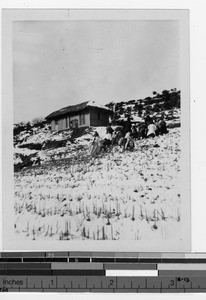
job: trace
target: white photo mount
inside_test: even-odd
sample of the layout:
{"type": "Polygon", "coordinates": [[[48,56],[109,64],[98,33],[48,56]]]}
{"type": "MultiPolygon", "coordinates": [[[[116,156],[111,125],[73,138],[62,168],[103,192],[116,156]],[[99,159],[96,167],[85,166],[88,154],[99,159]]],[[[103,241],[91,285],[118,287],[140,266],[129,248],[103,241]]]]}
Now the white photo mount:
{"type": "Polygon", "coordinates": [[[3,231],[3,250],[41,250],[46,251],[63,250],[76,251],[74,250],[89,251],[114,251],[126,252],[177,251],[190,251],[191,245],[191,213],[190,208],[191,204],[190,187],[190,139],[189,80],[189,16],[187,10],[114,10],[110,9],[102,10],[71,10],[67,9],[57,10],[8,10],[3,11],[2,15],[3,21],[2,47],[3,64],[2,62],[3,96],[3,123],[2,127],[3,133],[3,231]],[[182,221],[181,230],[174,239],[150,242],[150,240],[126,241],[115,241],[111,240],[103,241],[77,241],[71,240],[67,241],[39,240],[31,241],[19,240],[14,233],[14,183],[13,160],[13,49],[12,44],[13,22],[24,21],[50,21],[54,22],[59,21],[97,21],[101,20],[108,21],[146,21],[157,20],[164,21],[168,20],[177,21],[179,25],[180,48],[179,52],[180,68],[179,72],[181,91],[181,203],[182,207],[181,211],[182,221]]]}

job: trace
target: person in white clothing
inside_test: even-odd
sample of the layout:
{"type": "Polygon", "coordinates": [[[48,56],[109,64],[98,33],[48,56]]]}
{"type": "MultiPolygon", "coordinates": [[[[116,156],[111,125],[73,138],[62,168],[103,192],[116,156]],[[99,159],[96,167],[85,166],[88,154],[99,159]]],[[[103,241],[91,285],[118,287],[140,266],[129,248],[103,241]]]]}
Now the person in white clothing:
{"type": "Polygon", "coordinates": [[[110,140],[108,141],[112,141],[112,134],[110,133],[106,133],[105,139],[110,140]]]}
{"type": "Polygon", "coordinates": [[[94,136],[90,149],[90,155],[94,157],[95,157],[99,154],[101,150],[100,143],[100,138],[98,132],[96,132],[95,131],[94,136]]]}
{"type": "Polygon", "coordinates": [[[157,128],[155,124],[154,123],[150,123],[148,126],[148,130],[147,135],[149,137],[155,137],[156,134],[155,133],[157,128]]]}
{"type": "Polygon", "coordinates": [[[128,149],[133,150],[134,146],[134,142],[131,135],[131,131],[130,131],[126,133],[125,138],[125,144],[124,148],[125,150],[128,149]]]}

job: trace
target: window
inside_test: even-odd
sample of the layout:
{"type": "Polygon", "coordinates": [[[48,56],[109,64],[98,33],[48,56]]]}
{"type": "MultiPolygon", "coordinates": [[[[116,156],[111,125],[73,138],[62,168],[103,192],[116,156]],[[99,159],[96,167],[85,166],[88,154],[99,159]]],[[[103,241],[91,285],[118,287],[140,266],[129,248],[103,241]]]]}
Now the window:
{"type": "Polygon", "coordinates": [[[71,126],[69,127],[74,128],[78,128],[78,120],[76,119],[74,119],[70,122],[71,126]]]}
{"type": "Polygon", "coordinates": [[[85,123],[85,114],[81,114],[80,117],[80,125],[84,125],[85,123]]]}
{"type": "Polygon", "coordinates": [[[98,113],[98,120],[100,120],[100,113],[98,113]]]}

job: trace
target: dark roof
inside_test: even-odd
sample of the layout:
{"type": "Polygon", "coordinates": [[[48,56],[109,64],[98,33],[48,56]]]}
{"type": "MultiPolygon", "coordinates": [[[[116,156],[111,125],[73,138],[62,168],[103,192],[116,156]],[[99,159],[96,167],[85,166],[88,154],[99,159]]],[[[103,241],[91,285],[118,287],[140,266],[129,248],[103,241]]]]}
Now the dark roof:
{"type": "MultiPolygon", "coordinates": [[[[55,118],[60,116],[65,115],[69,113],[78,112],[84,110],[86,108],[91,106],[95,107],[95,103],[94,106],[92,105],[88,105],[89,101],[87,101],[76,105],[70,106],[65,107],[59,110],[55,111],[47,116],[46,117],[45,119],[50,119],[55,118]]],[[[107,111],[109,110],[105,107],[104,109],[104,107],[100,107],[96,106],[97,108],[102,109],[107,111]]]]}

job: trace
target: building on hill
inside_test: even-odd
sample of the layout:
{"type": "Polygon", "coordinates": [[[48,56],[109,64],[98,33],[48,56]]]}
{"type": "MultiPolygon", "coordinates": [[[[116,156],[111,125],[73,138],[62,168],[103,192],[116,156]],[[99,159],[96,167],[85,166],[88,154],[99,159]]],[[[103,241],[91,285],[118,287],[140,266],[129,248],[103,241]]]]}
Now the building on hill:
{"type": "Polygon", "coordinates": [[[48,115],[45,119],[50,122],[52,131],[56,131],[74,128],[77,128],[89,126],[107,126],[109,123],[109,118],[112,114],[112,111],[107,108],[107,107],[96,104],[94,101],[88,101],[75,105],[66,107],[59,110],[55,111],[48,115]]]}

